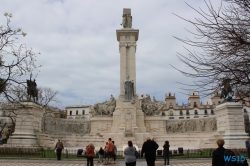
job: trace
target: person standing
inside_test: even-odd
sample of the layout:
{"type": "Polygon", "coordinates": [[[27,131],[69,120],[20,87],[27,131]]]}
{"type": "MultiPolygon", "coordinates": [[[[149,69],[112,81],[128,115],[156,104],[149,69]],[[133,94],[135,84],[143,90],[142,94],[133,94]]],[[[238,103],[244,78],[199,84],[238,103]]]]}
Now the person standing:
{"type": "Polygon", "coordinates": [[[61,153],[64,148],[63,143],[59,140],[61,139],[58,139],[58,143],[57,141],[55,148],[53,149],[56,150],[57,160],[61,160],[61,153]]]}
{"type": "Polygon", "coordinates": [[[225,165],[224,154],[225,148],[223,147],[225,142],[224,141],[223,139],[218,139],[216,142],[218,146],[218,147],[212,154],[212,166],[220,166],[224,165],[223,166],[225,165]]]}
{"type": "Polygon", "coordinates": [[[115,165],[117,151],[117,148],[114,141],[112,141],[114,149],[113,147],[113,157],[114,163],[115,165]]]}
{"type": "Polygon", "coordinates": [[[104,151],[102,147],[101,146],[98,152],[99,158],[98,163],[103,162],[104,151]]]}
{"type": "Polygon", "coordinates": [[[93,166],[93,159],[95,155],[95,148],[91,142],[86,148],[86,152],[87,162],[87,166],[93,166]]]}
{"type": "Polygon", "coordinates": [[[248,137],[248,138],[245,142],[246,147],[248,154],[248,158],[250,158],[250,137],[248,137]]]}
{"type": "Polygon", "coordinates": [[[113,155],[113,151],[114,147],[113,146],[112,139],[110,138],[107,140],[109,141],[108,144],[108,148],[107,152],[106,163],[103,165],[106,165],[111,164],[113,155]]]}
{"type": "Polygon", "coordinates": [[[165,141],[165,145],[164,143],[163,147],[164,161],[164,165],[166,165],[166,159],[167,161],[167,165],[169,165],[169,150],[170,144],[169,146],[169,141],[165,141]]]}
{"type": "Polygon", "coordinates": [[[147,163],[148,166],[155,166],[156,154],[156,150],[157,150],[159,146],[158,145],[155,141],[150,140],[149,136],[146,141],[145,143],[144,141],[141,151],[141,157],[143,157],[144,152],[145,154],[145,156],[147,163]]]}
{"type": "Polygon", "coordinates": [[[128,141],[128,146],[129,147],[125,148],[124,152],[125,158],[125,162],[126,166],[135,166],[136,164],[135,147],[134,149],[132,141],[128,141]]]}
{"type": "Polygon", "coordinates": [[[106,145],[104,147],[104,158],[106,164],[107,153],[108,151],[108,142],[106,142],[106,145]]]}

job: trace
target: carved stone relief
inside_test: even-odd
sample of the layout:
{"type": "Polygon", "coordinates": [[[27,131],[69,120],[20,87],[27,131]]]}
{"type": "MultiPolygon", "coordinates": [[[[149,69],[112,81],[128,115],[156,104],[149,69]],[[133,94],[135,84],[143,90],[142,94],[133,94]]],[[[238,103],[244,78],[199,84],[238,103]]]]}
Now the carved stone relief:
{"type": "Polygon", "coordinates": [[[62,133],[81,134],[86,134],[90,132],[90,123],[88,120],[80,119],[64,119],[56,118],[49,116],[45,116],[44,118],[43,116],[42,124],[41,128],[43,133],[62,133]]]}
{"type": "Polygon", "coordinates": [[[214,117],[212,118],[207,118],[197,119],[183,120],[167,121],[166,128],[166,129],[168,133],[181,133],[197,131],[216,131],[217,129],[216,118],[214,117]]]}
{"type": "Polygon", "coordinates": [[[131,122],[133,118],[131,110],[127,110],[125,113],[124,119],[125,117],[126,126],[125,131],[127,132],[131,132],[132,130],[132,122],[131,122]]]}

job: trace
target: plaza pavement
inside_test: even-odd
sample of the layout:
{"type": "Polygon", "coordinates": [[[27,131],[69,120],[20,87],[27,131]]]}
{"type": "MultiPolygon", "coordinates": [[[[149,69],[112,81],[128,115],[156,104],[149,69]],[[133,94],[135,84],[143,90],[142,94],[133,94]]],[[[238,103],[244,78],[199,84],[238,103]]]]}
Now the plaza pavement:
{"type": "MultiPolygon", "coordinates": [[[[0,159],[0,166],[86,166],[86,160],[73,160],[63,159],[59,161],[51,159],[40,159],[36,160],[24,159],[21,160],[17,159],[0,159]]],[[[173,166],[211,166],[211,159],[174,159],[170,160],[170,165],[173,166]]],[[[136,166],[147,166],[145,159],[138,159],[137,162],[136,166]]],[[[112,164],[112,166],[125,166],[124,160],[119,160],[115,162],[117,163],[116,164],[112,164]]],[[[164,164],[163,160],[157,160],[155,166],[163,166],[164,164]]],[[[105,164],[101,163],[97,163],[97,160],[94,161],[94,166],[102,166],[105,164]]]]}

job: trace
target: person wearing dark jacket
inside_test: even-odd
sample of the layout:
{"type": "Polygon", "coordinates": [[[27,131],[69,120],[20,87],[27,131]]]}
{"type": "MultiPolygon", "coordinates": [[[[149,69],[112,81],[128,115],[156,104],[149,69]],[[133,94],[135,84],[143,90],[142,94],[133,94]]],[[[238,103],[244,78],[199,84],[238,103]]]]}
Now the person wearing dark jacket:
{"type": "Polygon", "coordinates": [[[98,163],[103,162],[104,151],[102,147],[100,147],[100,150],[98,152],[99,158],[98,163]]]}
{"type": "Polygon", "coordinates": [[[150,138],[147,138],[147,141],[143,143],[143,145],[141,151],[141,157],[143,157],[144,152],[145,154],[145,156],[147,163],[148,166],[155,166],[156,154],[156,150],[157,150],[159,146],[158,145],[155,141],[150,140],[150,138]]]}
{"type": "Polygon", "coordinates": [[[57,141],[55,148],[53,149],[56,150],[57,160],[61,160],[61,153],[64,148],[63,143],[59,140],[61,139],[58,139],[58,143],[57,141]]]}
{"type": "Polygon", "coordinates": [[[169,141],[165,141],[165,143],[163,147],[164,161],[164,165],[166,165],[166,159],[167,161],[167,165],[169,165],[169,150],[170,144],[169,146],[169,141]]]}
{"type": "Polygon", "coordinates": [[[218,139],[216,142],[218,146],[218,147],[212,154],[212,166],[225,166],[224,154],[225,148],[223,147],[225,142],[224,141],[223,139],[218,139]]]}

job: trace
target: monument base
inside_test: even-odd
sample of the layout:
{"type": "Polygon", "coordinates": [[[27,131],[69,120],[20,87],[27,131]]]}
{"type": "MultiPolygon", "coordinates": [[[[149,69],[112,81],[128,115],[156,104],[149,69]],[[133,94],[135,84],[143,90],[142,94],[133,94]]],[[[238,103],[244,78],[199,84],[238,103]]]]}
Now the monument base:
{"type": "Polygon", "coordinates": [[[31,102],[21,102],[21,103],[18,107],[17,105],[17,109],[18,115],[17,113],[16,120],[15,131],[12,136],[8,139],[7,144],[6,146],[15,147],[39,147],[36,135],[36,131],[37,132],[41,131],[41,123],[44,111],[44,109],[40,106],[35,103],[31,102]]]}
{"type": "Polygon", "coordinates": [[[224,103],[219,105],[215,108],[217,123],[218,132],[223,134],[222,135],[223,140],[224,138],[225,143],[224,147],[232,149],[233,148],[245,148],[245,140],[247,140],[247,133],[245,132],[244,125],[244,121],[243,117],[242,106],[240,103],[230,102],[226,102],[224,103]]]}

